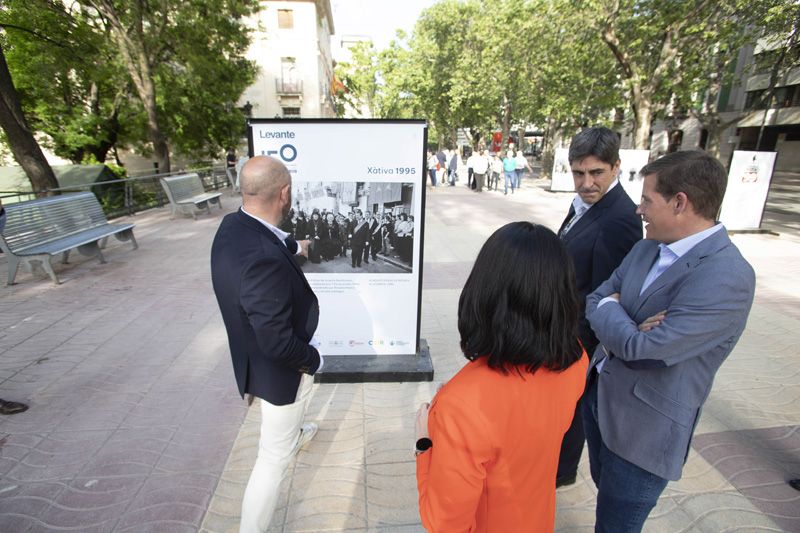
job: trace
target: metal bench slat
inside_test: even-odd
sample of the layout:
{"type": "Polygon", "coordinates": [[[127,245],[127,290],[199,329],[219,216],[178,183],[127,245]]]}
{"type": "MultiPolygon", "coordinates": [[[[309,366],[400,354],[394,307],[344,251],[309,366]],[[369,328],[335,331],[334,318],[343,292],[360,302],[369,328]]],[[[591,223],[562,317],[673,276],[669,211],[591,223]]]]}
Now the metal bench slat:
{"type": "Polygon", "coordinates": [[[194,173],[188,174],[161,178],[160,182],[170,202],[173,217],[178,211],[187,212],[195,217],[195,209],[201,207],[202,204],[207,204],[204,206],[210,214],[209,204],[216,203],[221,209],[221,203],[220,198],[223,194],[219,192],[206,192],[201,179],[198,174],[194,173]]]}
{"type": "Polygon", "coordinates": [[[36,255],[46,253],[51,255],[55,255],[98,240],[132,228],[134,224],[120,225],[109,225],[102,227],[98,227],[73,235],[66,236],[50,242],[31,247],[19,252],[19,255],[36,255]]]}
{"type": "Polygon", "coordinates": [[[114,234],[120,240],[131,240],[135,250],[138,246],[132,232],[133,224],[109,224],[95,195],[90,192],[80,192],[6,205],[7,220],[0,242],[0,247],[9,254],[9,268],[8,283],[13,284],[18,265],[23,263],[32,269],[32,262],[39,261],[57,284],[58,279],[50,264],[50,257],[63,253],[65,263],[70,249],[78,248],[81,254],[95,256],[105,262],[97,242],[114,234]]]}

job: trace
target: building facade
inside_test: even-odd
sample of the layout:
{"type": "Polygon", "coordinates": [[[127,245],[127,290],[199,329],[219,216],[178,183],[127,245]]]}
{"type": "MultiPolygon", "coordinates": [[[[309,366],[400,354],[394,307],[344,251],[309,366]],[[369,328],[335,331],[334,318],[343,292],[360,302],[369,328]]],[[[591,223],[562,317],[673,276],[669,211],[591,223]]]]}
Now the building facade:
{"type": "MultiPolygon", "coordinates": [[[[774,151],[778,153],[775,168],[776,172],[800,172],[800,68],[786,68],[779,74],[772,97],[766,102],[764,98],[769,87],[771,69],[780,50],[773,41],[761,40],[755,45],[743,47],[738,54],[732,83],[721,90],[717,103],[721,121],[730,125],[722,134],[720,145],[720,159],[727,164],[734,150],[774,151]]],[[[705,149],[709,134],[696,118],[676,111],[665,119],[657,121],[653,124],[650,149],[652,158],[677,150],[705,149]]],[[[797,56],[798,50],[790,50],[786,54],[797,56]]]]}
{"type": "Polygon", "coordinates": [[[239,105],[254,118],[329,118],[335,116],[331,87],[333,76],[333,61],[331,51],[331,34],[335,33],[330,0],[283,0],[279,1],[261,1],[261,10],[249,20],[249,26],[252,30],[252,42],[247,54],[248,58],[256,63],[259,69],[256,81],[242,95],[239,105]]]}

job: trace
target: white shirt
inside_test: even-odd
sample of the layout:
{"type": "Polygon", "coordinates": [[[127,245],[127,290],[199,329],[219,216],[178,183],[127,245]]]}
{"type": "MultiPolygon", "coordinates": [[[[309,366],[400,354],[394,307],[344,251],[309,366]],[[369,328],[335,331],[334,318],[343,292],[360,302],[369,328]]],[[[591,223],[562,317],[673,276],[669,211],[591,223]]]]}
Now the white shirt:
{"type": "MultiPolygon", "coordinates": [[[[243,213],[258,221],[268,229],[286,246],[285,240],[289,235],[288,233],[274,226],[268,222],[254,215],[249,213],[242,207],[241,209],[243,213]]],[[[322,370],[324,363],[323,357],[318,347],[322,344],[313,336],[312,337],[308,344],[318,350],[320,360],[320,364],[317,370],[318,373],[322,370]]],[[[298,240],[297,245],[297,250],[295,255],[301,254],[302,246],[298,240]]]]}
{"type": "Polygon", "coordinates": [[[485,156],[479,155],[474,157],[475,158],[472,164],[473,172],[477,174],[484,174],[487,172],[489,165],[488,159],[485,156]]]}
{"type": "MultiPolygon", "coordinates": [[[[588,211],[594,204],[590,204],[583,201],[579,194],[573,198],[572,204],[575,215],[573,217],[562,230],[560,234],[562,236],[568,232],[588,211]]],[[[606,194],[615,187],[619,183],[619,179],[615,179],[607,190],[606,194]]]]}

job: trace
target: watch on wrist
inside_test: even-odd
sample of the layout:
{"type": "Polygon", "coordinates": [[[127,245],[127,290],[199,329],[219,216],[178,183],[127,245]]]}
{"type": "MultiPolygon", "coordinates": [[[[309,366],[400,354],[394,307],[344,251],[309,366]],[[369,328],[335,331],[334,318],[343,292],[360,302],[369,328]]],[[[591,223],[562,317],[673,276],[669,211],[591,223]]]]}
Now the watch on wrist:
{"type": "Polygon", "coordinates": [[[432,441],[429,437],[424,437],[417,440],[415,448],[415,456],[416,456],[428,450],[432,447],[432,441]]]}

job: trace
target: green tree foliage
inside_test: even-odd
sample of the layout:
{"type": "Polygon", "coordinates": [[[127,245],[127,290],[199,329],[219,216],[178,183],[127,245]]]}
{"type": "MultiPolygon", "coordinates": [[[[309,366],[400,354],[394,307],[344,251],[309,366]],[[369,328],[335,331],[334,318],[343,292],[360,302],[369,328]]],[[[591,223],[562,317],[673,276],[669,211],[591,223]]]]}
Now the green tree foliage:
{"type": "Polygon", "coordinates": [[[102,0],[67,3],[51,0],[6,0],[0,7],[0,36],[7,45],[8,64],[19,88],[23,105],[34,129],[52,137],[54,153],[78,163],[90,157],[103,161],[114,147],[133,147],[146,153],[154,151],[161,170],[168,170],[170,147],[198,157],[213,156],[240,139],[245,117],[233,106],[246,87],[255,79],[255,65],[243,57],[250,40],[242,19],[259,7],[256,0],[163,0],[145,3],[102,0]]]}
{"type": "Polygon", "coordinates": [[[613,53],[625,88],[629,95],[634,124],[634,148],[647,148],[651,122],[670,106],[715,106],[716,100],[709,102],[708,96],[715,98],[722,83],[731,78],[729,67],[735,60],[739,48],[761,36],[788,24],[796,24],[797,4],[796,0],[728,0],[721,2],[710,0],[674,1],[654,0],[585,0],[579,4],[584,17],[591,21],[604,42],[613,53]]]}
{"type": "Polygon", "coordinates": [[[69,11],[62,2],[7,0],[0,12],[0,20],[8,46],[7,57],[27,115],[34,129],[46,133],[52,141],[51,149],[58,155],[79,164],[90,157],[102,161],[114,145],[130,131],[135,131],[136,111],[131,106],[129,84],[115,57],[114,51],[92,20],[79,11],[69,11]]]}
{"type": "Polygon", "coordinates": [[[588,124],[620,125],[622,119],[633,121],[633,143],[636,148],[647,148],[651,122],[679,109],[694,114],[709,131],[710,151],[715,151],[722,131],[737,119],[722,120],[716,107],[721,89],[732,82],[739,49],[766,35],[781,35],[784,43],[766,59],[772,72],[772,85],[795,62],[796,54],[781,54],[779,50],[792,50],[800,13],[797,0],[580,0],[441,0],[421,13],[412,35],[379,53],[364,45],[340,71],[348,90],[348,99],[365,101],[375,117],[419,115],[430,121],[432,138],[452,145],[457,127],[469,127],[478,138],[498,129],[506,134],[513,125],[534,123],[544,128],[550,143],[588,124]]]}
{"type": "Polygon", "coordinates": [[[15,159],[25,171],[29,178],[34,191],[40,192],[57,186],[57,181],[52,169],[43,154],[26,120],[20,104],[18,94],[14,86],[4,53],[2,43],[0,43],[0,127],[15,159]]]}
{"type": "Polygon", "coordinates": [[[377,53],[365,47],[353,56],[352,64],[342,65],[341,75],[353,100],[369,100],[376,116],[406,116],[410,112],[426,118],[431,126],[433,138],[441,144],[454,144],[456,128],[470,128],[477,140],[499,129],[506,137],[513,125],[536,122],[551,125],[555,129],[597,120],[622,100],[613,72],[613,58],[583,21],[569,16],[570,3],[566,1],[524,0],[444,0],[423,11],[410,39],[396,42],[387,50],[377,53]],[[370,95],[361,94],[362,88],[368,88],[370,95]]]}

